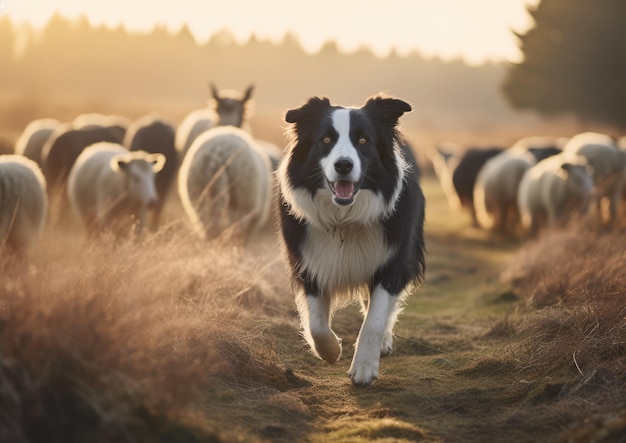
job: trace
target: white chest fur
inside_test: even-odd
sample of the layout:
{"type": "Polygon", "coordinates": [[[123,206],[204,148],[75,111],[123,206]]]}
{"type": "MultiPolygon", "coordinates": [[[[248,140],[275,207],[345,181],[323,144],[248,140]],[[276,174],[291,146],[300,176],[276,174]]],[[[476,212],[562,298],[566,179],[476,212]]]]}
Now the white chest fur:
{"type": "Polygon", "coordinates": [[[386,244],[382,227],[378,222],[368,225],[353,223],[329,230],[320,229],[309,225],[307,231],[307,237],[302,251],[303,267],[312,274],[320,285],[327,290],[333,292],[338,291],[345,292],[351,289],[355,289],[368,283],[376,270],[389,258],[392,252],[386,244]]]}

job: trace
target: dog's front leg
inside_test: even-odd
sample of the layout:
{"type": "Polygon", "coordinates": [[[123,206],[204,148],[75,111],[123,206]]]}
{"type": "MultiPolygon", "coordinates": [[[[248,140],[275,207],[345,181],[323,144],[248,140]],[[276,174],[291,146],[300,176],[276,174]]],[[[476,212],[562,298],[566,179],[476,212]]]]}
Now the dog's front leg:
{"type": "Polygon", "coordinates": [[[385,336],[388,323],[388,318],[390,314],[396,312],[397,296],[388,292],[379,284],[374,289],[371,294],[364,320],[357,341],[355,354],[349,372],[350,377],[353,383],[358,386],[365,386],[370,385],[373,381],[378,379],[378,373],[381,350],[385,336]]]}
{"type": "Polygon", "coordinates": [[[342,342],[332,330],[330,325],[331,313],[331,303],[330,298],[324,294],[299,294],[299,299],[297,303],[304,336],[307,341],[316,355],[331,364],[333,364],[339,360],[342,352],[342,342]]]}

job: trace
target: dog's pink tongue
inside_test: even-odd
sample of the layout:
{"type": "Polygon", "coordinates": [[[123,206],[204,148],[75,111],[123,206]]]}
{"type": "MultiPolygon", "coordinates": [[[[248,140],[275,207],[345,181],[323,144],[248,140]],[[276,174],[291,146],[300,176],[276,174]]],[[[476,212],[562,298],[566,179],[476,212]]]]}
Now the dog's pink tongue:
{"type": "Polygon", "coordinates": [[[335,183],[335,192],[336,196],[343,199],[347,199],[353,197],[354,187],[354,183],[350,181],[339,181],[335,183]]]}

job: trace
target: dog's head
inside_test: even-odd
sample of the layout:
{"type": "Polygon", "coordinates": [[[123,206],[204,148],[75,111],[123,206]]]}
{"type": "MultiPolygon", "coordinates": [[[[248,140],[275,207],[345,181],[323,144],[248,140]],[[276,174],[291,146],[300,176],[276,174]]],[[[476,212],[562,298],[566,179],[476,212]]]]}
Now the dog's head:
{"type": "Polygon", "coordinates": [[[288,158],[291,184],[292,188],[307,188],[310,193],[314,195],[318,192],[330,191],[334,205],[349,206],[354,203],[359,191],[367,189],[381,195],[386,200],[392,200],[398,191],[398,179],[402,180],[397,149],[399,137],[397,130],[398,118],[411,109],[411,105],[401,100],[379,95],[369,98],[361,108],[345,108],[338,106],[333,106],[327,98],[312,97],[301,107],[286,112],[286,121],[293,124],[291,130],[292,144],[288,158]]]}

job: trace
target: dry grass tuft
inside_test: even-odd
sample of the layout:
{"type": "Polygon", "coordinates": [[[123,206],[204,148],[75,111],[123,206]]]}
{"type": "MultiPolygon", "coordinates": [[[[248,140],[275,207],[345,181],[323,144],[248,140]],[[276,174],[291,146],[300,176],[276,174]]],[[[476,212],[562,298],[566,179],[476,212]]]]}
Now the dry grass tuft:
{"type": "Polygon", "coordinates": [[[576,225],[562,231],[547,233],[536,242],[524,248],[514,258],[505,277],[517,287],[521,293],[526,295],[528,312],[519,325],[518,332],[526,338],[518,356],[522,366],[542,371],[554,371],[567,367],[584,375],[598,367],[604,367],[616,370],[626,364],[626,275],[623,271],[626,253],[623,246],[626,242],[626,231],[619,229],[609,231],[595,232],[582,225],[576,225]]]}
{"type": "Polygon", "coordinates": [[[198,241],[174,225],[141,240],[116,242],[106,237],[90,242],[70,236],[64,241],[57,236],[45,235],[38,249],[23,261],[0,257],[0,391],[0,421],[8,431],[0,437],[24,438],[29,441],[146,441],[149,432],[162,437],[170,428],[194,441],[227,440],[231,437],[218,434],[207,421],[191,426],[191,418],[181,416],[189,405],[207,401],[207,395],[222,386],[243,391],[260,387],[273,392],[285,391],[294,386],[295,375],[290,378],[276,357],[272,338],[266,332],[267,325],[289,319],[293,308],[290,302],[278,300],[283,295],[267,277],[277,262],[268,261],[262,266],[242,249],[198,241]]]}
{"type": "Polygon", "coordinates": [[[623,265],[626,254],[623,244],[626,239],[626,231],[622,229],[609,231],[595,231],[583,224],[576,224],[564,230],[547,232],[541,238],[525,247],[514,257],[509,266],[504,278],[529,295],[527,300],[532,307],[539,308],[558,305],[574,306],[585,300],[607,300],[624,293],[626,281],[623,272],[623,265]]]}

